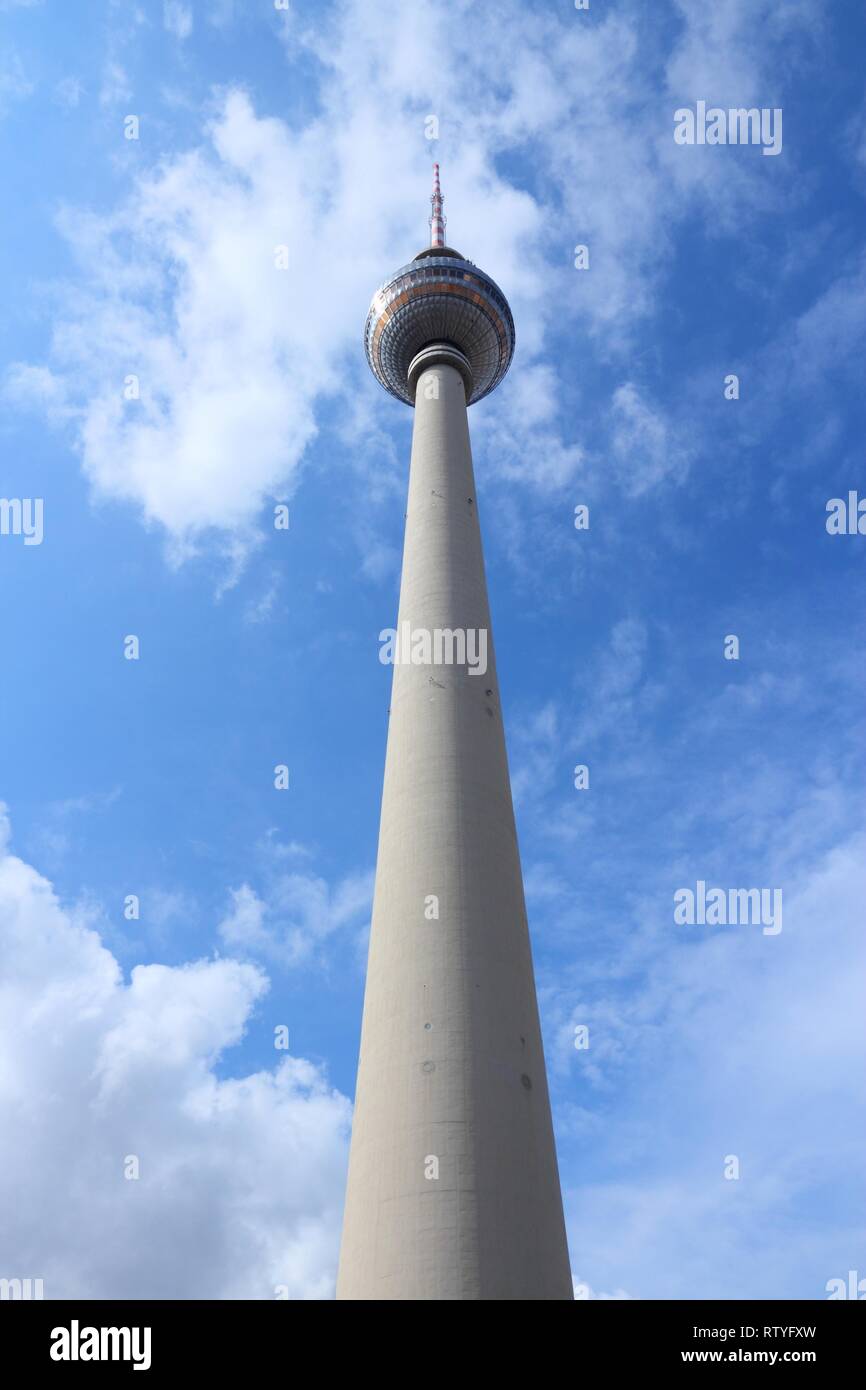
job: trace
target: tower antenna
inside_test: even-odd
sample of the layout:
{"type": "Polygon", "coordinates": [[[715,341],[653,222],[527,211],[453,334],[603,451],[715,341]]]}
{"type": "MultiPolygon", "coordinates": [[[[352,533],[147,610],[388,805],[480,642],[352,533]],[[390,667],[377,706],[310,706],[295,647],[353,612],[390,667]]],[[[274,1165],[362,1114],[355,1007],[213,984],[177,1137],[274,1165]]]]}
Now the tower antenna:
{"type": "Polygon", "coordinates": [[[433,189],[431,197],[432,214],[429,220],[430,230],[430,247],[445,247],[445,230],[446,220],[443,213],[443,199],[440,187],[439,174],[439,162],[433,164],[433,189]]]}

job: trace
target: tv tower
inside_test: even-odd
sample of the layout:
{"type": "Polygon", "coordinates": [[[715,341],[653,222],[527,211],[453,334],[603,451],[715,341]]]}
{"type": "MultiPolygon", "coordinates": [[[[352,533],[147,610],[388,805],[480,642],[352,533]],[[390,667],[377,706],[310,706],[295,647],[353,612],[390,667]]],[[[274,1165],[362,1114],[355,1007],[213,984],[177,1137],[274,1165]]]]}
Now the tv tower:
{"type": "Polygon", "coordinates": [[[509,305],[493,279],[446,244],[438,163],[434,165],[430,244],[375,292],[365,324],[365,350],[370,369],[387,391],[415,409],[399,611],[361,1044],[337,1293],[341,1300],[569,1300],[573,1297],[493,645],[466,408],[495,389],[510,366],[516,338],[509,305]]]}

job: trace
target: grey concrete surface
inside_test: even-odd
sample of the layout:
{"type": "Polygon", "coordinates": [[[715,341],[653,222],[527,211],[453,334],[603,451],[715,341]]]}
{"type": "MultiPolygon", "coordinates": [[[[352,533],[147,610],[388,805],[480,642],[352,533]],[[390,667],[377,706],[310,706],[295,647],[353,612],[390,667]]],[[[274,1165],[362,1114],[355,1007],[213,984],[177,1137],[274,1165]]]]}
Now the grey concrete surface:
{"type": "Polygon", "coordinates": [[[337,1293],[338,1300],[557,1299],[573,1298],[493,646],[463,381],[458,371],[443,362],[423,370],[418,377],[398,627],[487,630],[489,667],[483,676],[454,665],[395,665],[393,683],[354,1124],[337,1293]],[[438,900],[438,919],[432,916],[431,896],[438,900]]]}

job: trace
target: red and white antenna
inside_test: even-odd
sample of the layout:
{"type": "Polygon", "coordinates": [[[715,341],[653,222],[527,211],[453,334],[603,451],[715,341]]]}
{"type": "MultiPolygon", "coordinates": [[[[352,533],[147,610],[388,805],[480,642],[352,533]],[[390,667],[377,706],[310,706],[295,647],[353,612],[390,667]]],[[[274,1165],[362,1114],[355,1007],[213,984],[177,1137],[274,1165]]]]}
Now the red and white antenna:
{"type": "Polygon", "coordinates": [[[440,187],[439,176],[439,163],[433,163],[433,190],[431,198],[432,215],[429,220],[431,237],[430,242],[430,247],[445,247],[445,230],[446,220],[443,214],[443,200],[440,187]]]}

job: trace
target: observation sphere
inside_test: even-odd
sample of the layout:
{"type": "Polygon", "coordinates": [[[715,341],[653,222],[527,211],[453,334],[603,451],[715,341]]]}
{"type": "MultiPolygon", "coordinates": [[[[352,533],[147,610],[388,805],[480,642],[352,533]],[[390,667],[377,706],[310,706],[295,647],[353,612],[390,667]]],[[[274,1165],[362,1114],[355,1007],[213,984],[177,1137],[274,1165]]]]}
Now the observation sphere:
{"type": "Polygon", "coordinates": [[[366,320],[364,340],[368,364],[382,386],[393,396],[414,406],[414,385],[409,382],[409,364],[421,350],[435,343],[456,347],[468,360],[472,383],[467,385],[467,406],[482,398],[495,388],[507,372],[515,349],[515,328],[507,300],[492,278],[452,249],[441,245],[427,248],[399,270],[374,295],[366,320]]]}

